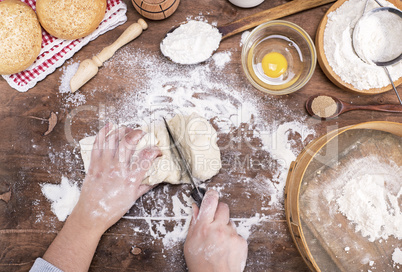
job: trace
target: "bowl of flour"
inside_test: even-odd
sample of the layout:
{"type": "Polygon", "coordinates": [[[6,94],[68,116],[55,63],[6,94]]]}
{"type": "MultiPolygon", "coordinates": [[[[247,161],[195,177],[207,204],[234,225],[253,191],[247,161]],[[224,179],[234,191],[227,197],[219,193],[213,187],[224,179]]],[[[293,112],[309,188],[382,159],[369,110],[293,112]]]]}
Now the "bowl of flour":
{"type": "MultiPolygon", "coordinates": [[[[356,53],[353,47],[353,32],[356,25],[363,14],[366,3],[366,0],[340,0],[335,3],[327,12],[323,18],[317,30],[316,41],[317,55],[319,64],[328,78],[336,85],[341,88],[347,90],[365,94],[377,94],[392,90],[392,86],[383,68],[363,61],[356,53]]],[[[383,30],[388,28],[386,35],[394,45],[396,43],[402,44],[402,37],[398,31],[400,26],[385,26],[369,29],[369,33],[361,33],[369,37],[379,37],[384,36],[383,30]]],[[[402,61],[387,67],[396,87],[402,83],[402,61]]],[[[402,2],[398,0],[380,0],[381,4],[387,7],[402,8],[402,2]]],[[[374,0],[368,2],[366,11],[380,7],[374,0]]],[[[374,48],[379,47],[374,44],[374,48]]]]}

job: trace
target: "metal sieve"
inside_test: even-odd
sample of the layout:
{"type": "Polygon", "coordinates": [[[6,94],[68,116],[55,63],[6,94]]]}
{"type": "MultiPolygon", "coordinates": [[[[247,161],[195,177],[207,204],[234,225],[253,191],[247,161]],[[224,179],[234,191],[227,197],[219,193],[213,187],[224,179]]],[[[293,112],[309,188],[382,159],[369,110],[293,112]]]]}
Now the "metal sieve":
{"type": "MultiPolygon", "coordinates": [[[[359,57],[361,59],[365,62],[369,64],[373,64],[377,66],[383,67],[397,96],[400,103],[402,106],[402,100],[394,84],[391,76],[387,67],[387,66],[392,65],[398,62],[402,59],[402,46],[400,47],[401,51],[399,55],[391,59],[384,60],[378,61],[380,60],[372,60],[368,61],[362,54],[363,53],[354,46],[357,44],[357,37],[355,34],[356,27],[353,32],[353,37],[352,41],[354,50],[359,57]]],[[[380,3],[376,0],[374,0],[380,7],[371,10],[367,12],[366,11],[369,0],[367,0],[365,6],[362,17],[359,20],[356,25],[362,20],[370,16],[374,16],[382,12],[388,12],[392,13],[396,15],[400,18],[402,24],[402,11],[398,9],[390,7],[385,7],[380,3]]]]}

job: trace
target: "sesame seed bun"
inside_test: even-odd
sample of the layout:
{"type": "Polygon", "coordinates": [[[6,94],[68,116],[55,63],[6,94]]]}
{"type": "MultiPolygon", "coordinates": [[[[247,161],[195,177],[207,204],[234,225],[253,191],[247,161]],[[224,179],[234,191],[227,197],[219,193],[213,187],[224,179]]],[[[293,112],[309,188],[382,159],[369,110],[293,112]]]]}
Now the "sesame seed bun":
{"type": "Polygon", "coordinates": [[[99,25],[105,16],[106,4],[106,0],[37,0],[36,5],[36,10],[40,23],[45,30],[52,35],[58,38],[70,40],[81,38],[93,32],[99,25]]]}
{"type": "Polygon", "coordinates": [[[40,53],[42,40],[42,31],[36,15],[32,8],[20,1],[16,0],[5,0],[0,3],[0,74],[7,75],[17,73],[26,69],[34,62],[40,53]]]}

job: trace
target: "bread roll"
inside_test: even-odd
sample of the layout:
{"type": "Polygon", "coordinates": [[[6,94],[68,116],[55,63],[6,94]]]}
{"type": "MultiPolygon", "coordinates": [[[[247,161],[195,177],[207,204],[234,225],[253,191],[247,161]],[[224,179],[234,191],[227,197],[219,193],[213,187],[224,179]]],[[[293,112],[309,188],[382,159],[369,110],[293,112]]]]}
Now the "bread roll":
{"type": "Polygon", "coordinates": [[[35,13],[27,4],[17,0],[6,0],[0,3],[0,74],[10,74],[17,73],[27,68],[35,61],[41,50],[42,37],[41,28],[35,13]]]}
{"type": "Polygon", "coordinates": [[[39,20],[43,28],[52,35],[58,38],[70,40],[81,38],[93,32],[104,18],[106,7],[106,0],[37,0],[36,5],[36,9],[39,20]]]}

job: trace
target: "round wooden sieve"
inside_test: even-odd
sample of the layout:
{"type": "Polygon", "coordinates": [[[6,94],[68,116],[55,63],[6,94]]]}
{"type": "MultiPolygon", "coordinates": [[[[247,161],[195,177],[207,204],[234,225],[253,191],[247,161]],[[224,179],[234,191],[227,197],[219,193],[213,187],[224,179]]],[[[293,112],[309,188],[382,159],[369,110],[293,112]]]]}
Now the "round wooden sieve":
{"type": "Polygon", "coordinates": [[[328,205],[317,195],[314,205],[305,205],[307,197],[313,195],[317,192],[328,192],[323,186],[329,186],[331,192],[331,176],[327,173],[332,173],[332,177],[341,174],[336,167],[359,157],[366,158],[371,155],[375,154],[381,159],[392,161],[402,169],[402,124],[398,123],[378,121],[363,123],[334,130],[310,143],[290,166],[285,191],[285,206],[287,222],[293,239],[301,255],[311,271],[367,271],[375,266],[375,271],[393,271],[392,254],[395,247],[402,247],[402,241],[392,236],[385,241],[380,240],[371,242],[359,232],[355,231],[354,226],[344,215],[331,213],[336,207],[328,205]],[[313,209],[318,216],[311,216],[308,209],[313,209]]]}
{"type": "MultiPolygon", "coordinates": [[[[334,3],[326,13],[323,18],[318,27],[316,35],[315,44],[316,46],[318,63],[325,74],[335,85],[343,89],[359,93],[366,94],[377,94],[386,92],[393,89],[391,84],[390,84],[382,88],[373,88],[365,90],[360,90],[356,88],[352,85],[343,81],[338,75],[334,72],[329,64],[324,51],[324,33],[325,29],[328,19],[328,14],[334,11],[341,6],[345,2],[349,0],[339,0],[334,3]]],[[[386,0],[391,3],[401,10],[402,7],[402,2],[399,0],[386,0]]],[[[394,81],[394,85],[397,86],[402,84],[402,77],[394,81]]]]}

